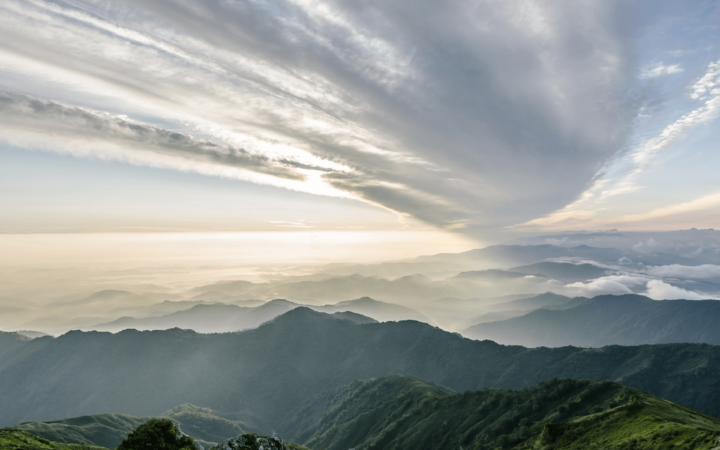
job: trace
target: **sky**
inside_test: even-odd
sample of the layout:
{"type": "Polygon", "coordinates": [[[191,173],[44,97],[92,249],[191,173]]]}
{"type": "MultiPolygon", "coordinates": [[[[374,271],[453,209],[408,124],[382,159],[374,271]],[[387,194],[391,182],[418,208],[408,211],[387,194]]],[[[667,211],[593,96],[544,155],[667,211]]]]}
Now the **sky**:
{"type": "MultiPolygon", "coordinates": [[[[397,257],[440,251],[459,251],[518,236],[557,230],[666,230],[720,225],[720,185],[717,181],[720,97],[720,9],[717,1],[477,1],[153,0],[5,0],[0,6],[0,232],[5,234],[5,263],[28,257],[62,259],[68,254],[66,238],[34,238],[28,247],[18,248],[16,234],[41,235],[151,233],[242,233],[234,241],[274,242],[271,232],[294,232],[296,249],[318,236],[342,258],[397,257]],[[66,248],[55,253],[37,253],[30,248],[66,248]]],[[[107,237],[103,244],[119,250],[124,239],[107,237]]],[[[80,247],[94,247],[89,236],[80,247]]]]}

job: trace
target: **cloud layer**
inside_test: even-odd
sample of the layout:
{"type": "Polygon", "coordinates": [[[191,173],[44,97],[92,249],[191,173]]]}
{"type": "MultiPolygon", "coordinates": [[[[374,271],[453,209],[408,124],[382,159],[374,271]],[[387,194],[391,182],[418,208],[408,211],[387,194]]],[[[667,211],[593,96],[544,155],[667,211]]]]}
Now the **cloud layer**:
{"type": "Polygon", "coordinates": [[[54,149],[81,148],[76,154],[101,148],[105,157],[240,178],[327,195],[350,195],[443,227],[476,230],[524,222],[561,208],[591,186],[601,166],[621,149],[639,104],[625,96],[633,83],[632,27],[628,3],[602,0],[585,2],[515,1],[504,2],[451,0],[447,2],[270,0],[225,2],[150,0],[125,2],[10,0],[0,5],[0,69],[5,74],[2,113],[10,125],[0,137],[16,145],[54,149]]]}

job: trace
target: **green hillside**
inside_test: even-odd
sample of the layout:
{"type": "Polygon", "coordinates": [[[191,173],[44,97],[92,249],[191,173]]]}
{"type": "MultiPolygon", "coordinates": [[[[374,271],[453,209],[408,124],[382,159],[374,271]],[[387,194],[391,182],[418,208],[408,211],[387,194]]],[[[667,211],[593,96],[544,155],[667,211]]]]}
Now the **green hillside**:
{"type": "Polygon", "coordinates": [[[106,448],[81,444],[68,444],[53,442],[41,437],[32,434],[25,431],[15,430],[0,430],[0,449],[7,450],[107,450],[106,448]]]}
{"type": "Polygon", "coordinates": [[[479,449],[502,448],[535,449],[638,448],[712,449],[720,436],[720,421],[679,405],[612,382],[598,383],[584,380],[556,379],[543,382],[537,386],[520,390],[487,389],[480,391],[455,394],[411,377],[394,376],[377,380],[357,381],[336,390],[332,394],[308,403],[297,411],[293,422],[286,425],[292,439],[297,440],[316,450],[447,448],[479,449]]]}
{"type": "Polygon", "coordinates": [[[100,414],[102,415],[84,416],[49,422],[32,422],[16,425],[11,429],[23,431],[36,435],[51,441],[65,443],[74,443],[99,446],[113,449],[133,430],[151,418],[119,414],[100,414]]]}
{"type": "Polygon", "coordinates": [[[164,413],[161,417],[166,417],[179,424],[181,430],[191,436],[206,448],[216,445],[217,443],[230,437],[242,434],[248,431],[250,427],[240,421],[233,421],[217,416],[211,409],[198,407],[190,404],[185,404],[172,409],[164,413]]]}
{"type": "MultiPolygon", "coordinates": [[[[12,429],[28,432],[52,441],[64,443],[80,443],[110,448],[115,448],[132,431],[153,417],[125,415],[121,414],[102,414],[98,415],[84,416],[49,422],[29,422],[13,426],[12,429]]],[[[206,448],[213,446],[221,441],[254,429],[239,421],[234,421],[219,417],[211,410],[207,408],[202,408],[189,404],[185,404],[172,409],[164,413],[161,417],[170,419],[178,425],[182,431],[193,437],[206,448]]]]}

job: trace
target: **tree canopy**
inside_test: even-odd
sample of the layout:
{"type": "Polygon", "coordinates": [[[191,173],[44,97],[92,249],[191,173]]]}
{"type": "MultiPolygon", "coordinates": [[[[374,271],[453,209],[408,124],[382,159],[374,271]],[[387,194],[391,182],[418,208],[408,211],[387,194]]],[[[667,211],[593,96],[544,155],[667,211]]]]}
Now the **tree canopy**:
{"type": "Polygon", "coordinates": [[[181,433],[177,426],[171,421],[167,419],[152,419],[138,427],[123,440],[116,450],[195,450],[194,440],[190,437],[181,433]]]}

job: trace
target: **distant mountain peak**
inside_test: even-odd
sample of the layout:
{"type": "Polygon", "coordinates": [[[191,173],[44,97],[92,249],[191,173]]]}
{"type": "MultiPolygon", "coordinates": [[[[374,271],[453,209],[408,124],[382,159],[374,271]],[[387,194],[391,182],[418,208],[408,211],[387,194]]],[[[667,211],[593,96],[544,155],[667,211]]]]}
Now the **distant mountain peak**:
{"type": "Polygon", "coordinates": [[[273,323],[276,324],[289,322],[309,320],[321,320],[325,319],[335,321],[336,319],[325,313],[319,312],[305,306],[300,306],[280,315],[269,321],[265,324],[273,323]]]}

